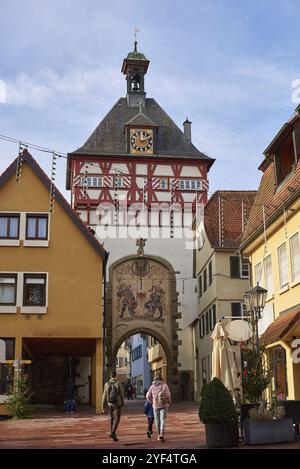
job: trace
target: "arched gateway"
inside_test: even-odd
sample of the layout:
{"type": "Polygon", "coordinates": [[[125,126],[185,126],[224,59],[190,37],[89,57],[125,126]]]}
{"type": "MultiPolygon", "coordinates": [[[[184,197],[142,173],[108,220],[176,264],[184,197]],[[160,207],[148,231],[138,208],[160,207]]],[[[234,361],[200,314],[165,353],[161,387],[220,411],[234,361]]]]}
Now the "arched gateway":
{"type": "Polygon", "coordinates": [[[106,298],[106,321],[105,325],[106,337],[106,366],[107,374],[111,370],[119,348],[124,341],[132,335],[142,333],[153,336],[163,347],[167,360],[167,380],[175,400],[179,397],[178,362],[178,325],[177,321],[180,317],[178,310],[178,295],[176,291],[176,282],[175,273],[170,263],[160,257],[144,255],[143,248],[140,247],[136,256],[129,256],[122,258],[111,265],[109,273],[109,281],[106,298]]]}

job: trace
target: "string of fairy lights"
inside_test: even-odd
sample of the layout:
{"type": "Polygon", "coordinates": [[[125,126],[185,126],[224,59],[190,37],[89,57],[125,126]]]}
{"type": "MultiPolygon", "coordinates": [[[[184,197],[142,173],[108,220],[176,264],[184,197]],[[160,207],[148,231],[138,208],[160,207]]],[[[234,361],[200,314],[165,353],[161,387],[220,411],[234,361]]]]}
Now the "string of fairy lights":
{"type": "MultiPolygon", "coordinates": [[[[36,144],[4,135],[0,135],[0,140],[18,145],[18,153],[16,165],[16,182],[20,184],[22,175],[22,169],[24,161],[23,156],[24,150],[31,149],[45,154],[51,156],[51,171],[49,197],[49,213],[54,213],[55,205],[56,188],[55,184],[57,168],[57,159],[60,158],[66,159],[67,166],[69,163],[68,154],[36,144]]],[[[119,210],[120,202],[118,192],[119,188],[117,182],[117,178],[121,176],[132,176],[130,173],[111,166],[114,173],[113,180],[113,194],[115,210],[114,219],[115,226],[119,227],[119,210]]],[[[170,237],[174,238],[174,219],[175,211],[174,206],[176,199],[176,193],[179,189],[178,180],[174,178],[170,184],[170,237]]],[[[83,199],[88,199],[88,178],[90,166],[101,169],[100,163],[88,161],[84,161],[83,166],[82,191],[83,199]]],[[[153,180],[158,178],[150,177],[146,175],[140,175],[136,174],[135,177],[139,177],[143,178],[142,195],[142,206],[144,211],[147,204],[147,195],[149,184],[152,184],[153,180]]],[[[242,200],[244,204],[262,208],[262,217],[265,231],[265,219],[266,215],[265,210],[269,208],[274,209],[278,207],[271,204],[261,203],[252,203],[246,200],[242,200]]],[[[177,277],[182,283],[182,295],[185,296],[185,281],[191,280],[196,281],[192,275],[187,277],[177,277]]],[[[226,198],[222,192],[220,199],[222,203],[232,203],[232,200],[226,198]]],[[[196,204],[199,203],[199,190],[195,190],[195,194],[196,204]]],[[[207,195],[211,195],[215,192],[207,190],[207,195]]],[[[285,224],[287,214],[286,209],[284,209],[285,224]]],[[[282,200],[285,206],[286,200],[282,200]]]]}

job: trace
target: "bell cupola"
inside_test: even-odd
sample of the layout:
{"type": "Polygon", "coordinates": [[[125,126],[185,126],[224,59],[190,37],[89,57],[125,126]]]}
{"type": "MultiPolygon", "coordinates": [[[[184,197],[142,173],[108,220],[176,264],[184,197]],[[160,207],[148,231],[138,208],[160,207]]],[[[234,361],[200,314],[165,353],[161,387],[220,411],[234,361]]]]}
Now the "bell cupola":
{"type": "Polygon", "coordinates": [[[143,53],[137,51],[137,40],[134,43],[134,50],[127,55],[123,62],[122,69],[122,73],[126,76],[127,84],[127,100],[128,106],[133,107],[145,107],[145,98],[146,94],[144,84],[144,77],[148,70],[149,62],[143,53]]]}

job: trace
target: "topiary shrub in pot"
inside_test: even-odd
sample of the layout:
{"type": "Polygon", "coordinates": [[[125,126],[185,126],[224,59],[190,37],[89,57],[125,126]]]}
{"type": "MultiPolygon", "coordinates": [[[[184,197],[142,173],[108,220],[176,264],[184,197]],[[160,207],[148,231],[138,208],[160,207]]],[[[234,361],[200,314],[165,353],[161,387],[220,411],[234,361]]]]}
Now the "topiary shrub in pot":
{"type": "Polygon", "coordinates": [[[199,410],[199,416],[201,421],[205,424],[206,440],[207,446],[212,448],[223,447],[230,447],[237,446],[238,442],[238,421],[236,409],[231,395],[229,391],[219,379],[215,378],[209,383],[202,388],[199,410]]]}

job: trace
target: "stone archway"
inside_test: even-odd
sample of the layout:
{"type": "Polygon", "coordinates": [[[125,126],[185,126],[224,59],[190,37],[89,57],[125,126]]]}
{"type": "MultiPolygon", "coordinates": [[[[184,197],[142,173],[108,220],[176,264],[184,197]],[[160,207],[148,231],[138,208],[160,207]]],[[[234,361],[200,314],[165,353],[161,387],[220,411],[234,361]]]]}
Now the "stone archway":
{"type": "Polygon", "coordinates": [[[177,320],[181,318],[178,309],[178,295],[176,291],[176,280],[174,270],[170,263],[160,257],[145,255],[127,256],[112,264],[109,271],[109,280],[106,297],[105,339],[106,347],[106,369],[107,375],[114,365],[114,359],[121,344],[129,337],[140,332],[153,336],[161,345],[166,355],[168,383],[175,400],[179,397],[178,348],[180,344],[178,338],[178,325],[177,320]]]}

